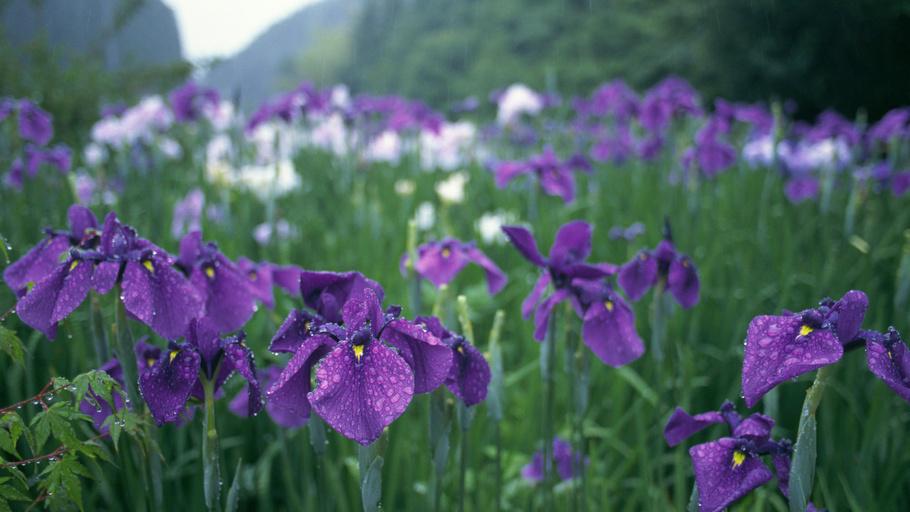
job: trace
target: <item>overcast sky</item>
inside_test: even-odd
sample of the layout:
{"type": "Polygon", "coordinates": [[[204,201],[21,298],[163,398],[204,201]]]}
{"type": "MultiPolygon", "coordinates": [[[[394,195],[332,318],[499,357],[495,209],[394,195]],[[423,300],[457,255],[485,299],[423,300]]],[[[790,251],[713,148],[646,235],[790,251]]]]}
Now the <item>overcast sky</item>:
{"type": "Polygon", "coordinates": [[[180,33],[184,56],[191,60],[220,56],[228,56],[242,49],[258,35],[270,26],[305,5],[315,2],[317,0],[162,0],[175,11],[180,33]]]}

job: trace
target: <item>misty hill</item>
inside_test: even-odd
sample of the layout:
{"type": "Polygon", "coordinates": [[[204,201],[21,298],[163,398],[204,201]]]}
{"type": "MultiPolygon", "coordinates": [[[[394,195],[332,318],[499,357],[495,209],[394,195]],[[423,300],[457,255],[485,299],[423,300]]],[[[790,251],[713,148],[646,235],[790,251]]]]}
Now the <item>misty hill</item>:
{"type": "Polygon", "coordinates": [[[230,96],[239,93],[241,106],[246,110],[254,108],[277,92],[289,89],[305,79],[324,85],[335,80],[341,67],[345,64],[350,38],[350,32],[362,4],[362,0],[324,0],[318,3],[307,6],[272,26],[238,54],[215,65],[202,81],[217,88],[223,95],[230,96]]]}
{"type": "Polygon", "coordinates": [[[46,41],[66,59],[67,55],[95,55],[109,70],[142,65],[166,65],[182,59],[181,45],[174,12],[159,0],[0,0],[0,22],[3,38],[17,47],[37,41],[46,41]]]}

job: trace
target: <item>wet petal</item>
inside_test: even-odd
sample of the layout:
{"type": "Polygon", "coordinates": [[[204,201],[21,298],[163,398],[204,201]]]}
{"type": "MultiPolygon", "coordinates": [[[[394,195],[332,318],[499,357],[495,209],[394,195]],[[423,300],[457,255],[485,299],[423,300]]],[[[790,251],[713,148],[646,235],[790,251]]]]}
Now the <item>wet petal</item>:
{"type": "Polygon", "coordinates": [[[275,284],[291,295],[296,295],[300,293],[300,280],[301,268],[293,265],[283,266],[272,265],[272,277],[275,284]]]}
{"type": "Polygon", "coordinates": [[[343,321],[345,328],[352,332],[365,325],[369,325],[375,335],[383,325],[383,314],[379,300],[372,289],[367,288],[351,296],[344,305],[342,313],[343,321]]]}
{"type": "Polygon", "coordinates": [[[498,188],[504,188],[510,181],[523,174],[530,172],[530,169],[525,162],[515,161],[505,161],[497,164],[493,170],[495,178],[495,182],[498,188]]]}
{"type": "Polygon", "coordinates": [[[699,414],[694,416],[690,415],[681,407],[677,407],[669,419],[664,429],[664,437],[669,446],[673,447],[679,444],[698,432],[714,424],[723,423],[724,419],[720,412],[712,411],[699,414]]]}
{"type": "Polygon", "coordinates": [[[658,269],[657,260],[648,252],[642,251],[635,257],[620,268],[618,278],[618,282],[630,300],[635,301],[639,300],[657,281],[658,269]]]}
{"type": "Polygon", "coordinates": [[[262,407],[262,399],[259,379],[257,378],[252,351],[241,341],[237,341],[226,344],[224,348],[224,364],[244,378],[248,384],[248,404],[247,415],[252,416],[258,414],[262,407]]]}
{"type": "Polygon", "coordinates": [[[60,265],[50,274],[39,282],[24,296],[19,300],[16,306],[16,311],[21,320],[30,326],[43,332],[50,340],[55,337],[57,323],[67,316],[81,304],[86,297],[91,286],[91,278],[93,271],[93,265],[88,262],[74,260],[70,259],[60,265]]]}
{"type": "Polygon", "coordinates": [[[884,336],[877,333],[867,333],[866,353],[867,365],[871,372],[902,398],[910,403],[910,351],[905,343],[898,338],[889,343],[884,336]]]}
{"type": "Polygon", "coordinates": [[[31,249],[24,255],[5,269],[3,275],[4,280],[13,291],[19,291],[27,288],[29,283],[37,283],[53,272],[55,268],[61,263],[61,258],[70,247],[69,239],[65,236],[52,236],[44,239],[31,249]]]}
{"type": "Polygon", "coordinates": [[[616,300],[610,300],[595,303],[589,306],[584,316],[583,329],[583,339],[585,343],[600,360],[606,364],[615,367],[623,366],[639,358],[644,352],[644,345],[636,330],[634,314],[627,304],[616,296],[616,300]]]}
{"type": "Polygon", "coordinates": [[[177,339],[185,334],[191,319],[201,315],[203,303],[196,290],[181,273],[155,257],[142,263],[128,262],[125,266],[122,283],[122,299],[126,309],[131,315],[149,326],[158,334],[167,339],[177,339]]]}
{"type": "Polygon", "coordinates": [[[67,214],[72,238],[76,241],[80,241],[84,239],[89,232],[98,228],[98,222],[96,217],[87,207],[80,205],[73,205],[69,207],[67,214]]]}
{"type": "Polygon", "coordinates": [[[508,278],[500,268],[479,249],[473,246],[468,246],[465,252],[468,259],[479,266],[484,270],[488,285],[488,290],[490,294],[496,294],[507,284],[508,278]]]}
{"type": "Polygon", "coordinates": [[[757,316],[750,322],[745,348],[742,378],[743,393],[747,406],[753,407],[763,395],[780,383],[816,369],[837,362],[843,355],[843,348],[834,333],[827,329],[820,328],[813,330],[805,335],[799,333],[804,330],[801,314],[787,316],[757,316]]]}
{"type": "Polygon", "coordinates": [[[272,270],[270,264],[257,264],[246,258],[240,257],[237,262],[236,265],[241,274],[245,276],[247,280],[249,290],[253,297],[263,303],[268,308],[274,308],[273,283],[272,270]]]}
{"type": "Polygon", "coordinates": [[[445,382],[448,389],[456,396],[463,401],[466,406],[473,406],[485,400],[491,378],[491,373],[489,365],[481,352],[469,342],[465,341],[454,349],[454,357],[449,374],[445,382]]]}
{"type": "Polygon", "coordinates": [[[540,267],[546,267],[546,262],[538,250],[536,242],[530,231],[525,228],[518,226],[503,226],[502,229],[511,242],[527,260],[540,267]]]}
{"type": "Polygon", "coordinates": [[[760,440],[766,440],[770,438],[771,432],[775,424],[774,420],[768,416],[759,413],[755,413],[746,418],[739,423],[733,431],[734,437],[749,438],[760,440]]]}
{"type": "Polygon", "coordinates": [[[384,294],[382,287],[374,281],[365,277],[358,272],[323,272],[301,271],[299,280],[300,284],[300,291],[306,305],[312,308],[329,322],[342,322],[342,308],[350,297],[368,288],[372,290],[381,304],[384,294]]]}
{"type": "Polygon", "coordinates": [[[437,389],[449,375],[453,360],[452,350],[439,339],[422,326],[403,319],[398,319],[389,323],[382,333],[382,339],[397,349],[399,354],[410,366],[414,375],[414,393],[426,393],[437,389]]]}
{"type": "Polygon", "coordinates": [[[679,258],[674,259],[670,265],[667,282],[667,287],[669,291],[677,301],[684,308],[690,308],[698,302],[700,285],[696,269],[688,257],[683,256],[679,258]]]}
{"type": "Polygon", "coordinates": [[[468,261],[465,254],[457,244],[445,242],[427,245],[420,247],[418,258],[414,268],[419,275],[428,280],[438,288],[451,282],[460,271],[467,265],[468,261]]]}
{"type": "Polygon", "coordinates": [[[180,348],[165,352],[155,365],[141,372],[139,380],[139,389],[155,420],[159,424],[176,422],[185,408],[187,400],[197,381],[201,362],[199,354],[193,348],[180,348]]]}
{"type": "Polygon", "coordinates": [[[116,284],[119,274],[121,266],[121,262],[107,261],[103,261],[96,266],[93,277],[92,287],[99,293],[104,294],[110,291],[116,284]]]}
{"type": "Polygon", "coordinates": [[[299,348],[279,375],[269,387],[266,394],[269,413],[277,424],[287,427],[296,427],[303,426],[309,418],[311,407],[308,396],[311,390],[311,372],[314,365],[331,350],[336,343],[329,336],[317,335],[307,339],[299,348]]]}
{"type": "Polygon", "coordinates": [[[313,335],[314,330],[322,323],[319,318],[306,311],[296,309],[291,311],[270,342],[269,350],[272,352],[286,352],[291,353],[295,352],[302,343],[308,338],[313,335]]]}
{"type": "Polygon", "coordinates": [[[569,292],[564,289],[559,289],[539,304],[535,312],[535,319],[534,317],[535,329],[534,336],[536,340],[543,341],[546,337],[549,319],[553,310],[557,304],[569,298],[569,292]]]}
{"type": "Polygon", "coordinates": [[[693,463],[701,512],[718,512],[770,480],[773,475],[759,457],[739,452],[743,455],[735,455],[738,446],[736,440],[731,438],[722,438],[715,441],[694,446],[689,451],[693,463]]]}
{"type": "Polygon", "coordinates": [[[560,267],[583,262],[590,255],[592,244],[592,228],[586,221],[572,221],[561,226],[557,233],[549,254],[549,264],[554,267],[560,267]]]}
{"type": "MultiPolygon", "coordinates": [[[[773,454],[772,461],[778,481],[778,487],[780,491],[785,497],[789,497],[789,484],[791,465],[791,457],[787,454],[782,453],[778,454],[773,454]]],[[[812,509],[810,507],[807,512],[812,509]]]]}
{"type": "Polygon", "coordinates": [[[859,332],[868,306],[868,297],[864,292],[856,290],[850,290],[842,298],[835,303],[832,309],[837,314],[837,318],[835,322],[836,332],[841,343],[845,344],[853,340],[859,332]]]}
{"type": "Polygon", "coordinates": [[[339,345],[322,360],[316,373],[318,383],[316,389],[307,395],[314,409],[330,426],[343,435],[363,445],[368,445],[379,438],[385,428],[405,411],[412,398],[414,385],[412,372],[405,360],[379,342],[372,342],[365,346],[359,362],[351,345],[347,343],[339,345]]]}
{"type": "Polygon", "coordinates": [[[213,321],[219,332],[226,333],[239,329],[251,318],[256,309],[255,299],[249,289],[245,276],[225,257],[220,254],[216,256],[214,265],[204,264],[193,269],[191,276],[191,282],[205,299],[205,316],[213,321]]]}
{"type": "Polygon", "coordinates": [[[521,311],[524,318],[528,319],[539,302],[542,295],[546,290],[551,281],[549,272],[542,272],[531,292],[522,303],[521,311]]]}

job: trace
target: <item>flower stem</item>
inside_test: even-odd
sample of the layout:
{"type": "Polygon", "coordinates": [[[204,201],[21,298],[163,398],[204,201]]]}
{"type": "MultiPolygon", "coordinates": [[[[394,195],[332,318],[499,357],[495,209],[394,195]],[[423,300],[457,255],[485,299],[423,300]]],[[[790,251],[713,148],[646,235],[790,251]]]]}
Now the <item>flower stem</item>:
{"type": "Polygon", "coordinates": [[[802,512],[806,510],[812,491],[816,467],[817,445],[816,412],[819,406],[834,366],[821,367],[817,372],[815,380],[807,392],[801,413],[797,439],[794,450],[791,468],[789,507],[791,512],[802,512]]]}
{"type": "Polygon", "coordinates": [[[124,379],[126,384],[127,396],[132,404],[139,404],[139,397],[137,388],[138,376],[137,364],[133,352],[134,345],[127,327],[127,318],[124,304],[120,297],[122,293],[118,288],[115,295],[114,322],[114,333],[117,344],[116,352],[118,360],[123,370],[124,379]]]}
{"type": "Polygon", "coordinates": [[[379,455],[378,445],[379,441],[367,446],[360,446],[358,457],[360,472],[361,495],[363,508],[364,512],[378,512],[381,498],[381,472],[383,464],[383,457],[379,455]]]}
{"type": "Polygon", "coordinates": [[[323,512],[334,509],[330,504],[330,497],[326,487],[325,474],[325,454],[327,443],[325,432],[325,426],[322,419],[313,413],[309,419],[308,426],[310,442],[312,448],[315,455],[315,476],[317,487],[317,497],[318,509],[323,512]]]}
{"type": "Polygon", "coordinates": [[[650,307],[651,347],[654,353],[654,357],[658,362],[662,361],[664,357],[663,350],[663,342],[666,329],[665,323],[666,319],[664,303],[664,285],[658,284],[654,289],[652,300],[650,307]]]}
{"type": "Polygon", "coordinates": [[[540,362],[542,379],[544,384],[543,421],[543,444],[542,448],[543,458],[543,476],[542,487],[545,510],[552,510],[553,506],[552,491],[553,461],[553,452],[552,448],[554,435],[553,418],[553,412],[555,396],[555,387],[554,368],[556,361],[555,347],[558,319],[558,308],[553,310],[549,321],[547,337],[541,345],[540,362]]]}
{"type": "Polygon", "coordinates": [[[586,510],[585,453],[585,442],[583,430],[583,423],[588,404],[589,370],[589,363],[586,352],[576,333],[569,333],[566,338],[566,360],[565,367],[569,383],[569,401],[572,405],[572,441],[575,451],[572,461],[573,476],[576,480],[573,486],[573,509],[578,510],[586,510]]]}
{"type": "Polygon", "coordinates": [[[433,510],[438,512],[441,508],[442,491],[446,466],[448,461],[449,441],[451,418],[451,414],[446,402],[446,398],[443,390],[437,389],[432,392],[430,396],[429,429],[429,439],[431,447],[431,455],[433,463],[432,487],[433,499],[433,510]]]}
{"type": "Polygon", "coordinates": [[[204,490],[205,501],[207,508],[211,511],[217,511],[221,510],[220,501],[220,488],[221,484],[219,438],[216,425],[214,407],[214,379],[201,378],[204,394],[205,415],[203,423],[203,440],[204,490]]]}
{"type": "Polygon", "coordinates": [[[467,459],[468,455],[468,433],[473,417],[474,411],[459,400],[458,403],[458,415],[460,430],[460,450],[459,487],[459,504],[458,511],[464,512],[465,508],[466,486],[467,459]]]}
{"type": "Polygon", "coordinates": [[[495,315],[489,338],[489,353],[491,372],[491,378],[487,402],[487,408],[488,414],[493,421],[494,430],[495,452],[495,510],[498,512],[501,508],[502,473],[501,466],[501,433],[500,424],[503,418],[503,373],[502,354],[499,339],[504,318],[503,310],[498,310],[495,315]]]}

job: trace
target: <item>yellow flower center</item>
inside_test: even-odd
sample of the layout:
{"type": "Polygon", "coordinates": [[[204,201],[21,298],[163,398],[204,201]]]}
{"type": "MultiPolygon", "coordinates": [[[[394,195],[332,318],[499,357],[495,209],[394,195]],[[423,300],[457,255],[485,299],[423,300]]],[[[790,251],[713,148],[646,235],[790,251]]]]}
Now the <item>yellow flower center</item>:
{"type": "Polygon", "coordinates": [[[150,273],[154,273],[154,267],[151,261],[149,260],[145,260],[142,264],[150,273]]]}
{"type": "Polygon", "coordinates": [[[148,367],[151,367],[155,365],[156,361],[154,358],[147,358],[146,361],[148,367]]]}
{"type": "Polygon", "coordinates": [[[732,468],[735,469],[742,465],[746,458],[746,454],[739,450],[735,450],[733,454],[732,461],[733,461],[732,468]]]}
{"type": "Polygon", "coordinates": [[[801,336],[806,336],[813,332],[814,330],[813,328],[807,325],[803,325],[800,327],[799,334],[801,336]]]}
{"type": "Polygon", "coordinates": [[[179,353],[179,350],[171,350],[169,354],[169,363],[172,363],[179,353]]]}
{"type": "Polygon", "coordinates": [[[448,248],[444,248],[441,252],[443,258],[449,258],[451,254],[451,250],[448,248]]]}
{"type": "Polygon", "coordinates": [[[607,299],[604,303],[604,306],[608,312],[612,312],[614,308],[614,304],[612,301],[608,300],[607,299]]]}
{"type": "Polygon", "coordinates": [[[215,272],[214,267],[206,267],[204,271],[207,277],[210,279],[214,278],[215,274],[215,272]]]}
{"type": "Polygon", "coordinates": [[[71,272],[78,266],[79,262],[78,260],[73,260],[69,267],[69,272],[71,272]]]}
{"type": "Polygon", "coordinates": [[[364,345],[353,345],[353,350],[355,357],[355,358],[358,363],[362,359],[364,351],[364,345]]]}

